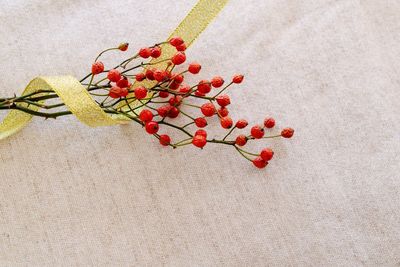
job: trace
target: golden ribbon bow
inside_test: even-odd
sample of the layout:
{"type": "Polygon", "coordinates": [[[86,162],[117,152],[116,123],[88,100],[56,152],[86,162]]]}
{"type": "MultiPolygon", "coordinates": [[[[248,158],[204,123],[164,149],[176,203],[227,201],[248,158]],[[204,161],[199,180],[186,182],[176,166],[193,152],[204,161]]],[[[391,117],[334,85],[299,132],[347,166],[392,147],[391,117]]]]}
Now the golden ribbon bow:
{"type": "MultiPolygon", "coordinates": [[[[127,123],[127,119],[119,116],[113,116],[104,112],[92,98],[88,92],[77,79],[71,76],[56,76],[52,77],[40,77],[36,78],[29,83],[22,95],[27,95],[42,90],[52,90],[59,96],[69,110],[82,122],[91,127],[104,126],[127,123]]],[[[172,33],[168,39],[174,36],[179,36],[183,38],[188,47],[218,14],[229,0],[199,0],[190,12],[172,33]]],[[[0,125],[0,140],[12,135],[19,131],[27,125],[33,116],[18,110],[11,110],[0,125]]],[[[169,58],[176,52],[173,47],[167,45],[163,47],[163,55],[157,60],[161,60],[169,58]]],[[[167,62],[161,62],[154,67],[160,68],[166,66],[167,62]]],[[[39,107],[35,106],[29,108],[34,111],[38,111],[39,107]]],[[[144,85],[151,86],[152,82],[147,80],[144,85]]]]}

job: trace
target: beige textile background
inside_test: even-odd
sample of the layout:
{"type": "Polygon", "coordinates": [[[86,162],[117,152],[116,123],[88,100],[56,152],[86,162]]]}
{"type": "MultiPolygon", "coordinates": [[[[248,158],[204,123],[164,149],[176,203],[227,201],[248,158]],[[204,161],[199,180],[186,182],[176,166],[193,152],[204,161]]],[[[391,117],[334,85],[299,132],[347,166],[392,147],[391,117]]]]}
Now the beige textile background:
{"type": "MultiPolygon", "coordinates": [[[[258,171],[229,148],[209,144],[203,151],[189,147],[173,151],[161,147],[136,125],[90,129],[71,117],[48,121],[37,119],[19,134],[0,143],[0,266],[400,266],[400,155],[400,2],[396,0],[232,0],[187,53],[189,58],[198,60],[204,65],[202,78],[218,74],[227,77],[238,71],[246,74],[246,83],[231,90],[235,118],[246,117],[254,124],[268,115],[276,117],[279,127],[291,126],[296,129],[295,139],[265,142],[276,150],[276,157],[265,171],[258,171]]],[[[4,96],[19,92],[36,75],[69,74],[82,77],[98,51],[124,41],[130,42],[132,50],[164,39],[194,5],[195,1],[36,0],[1,0],[0,5],[0,94],[4,96]]]]}

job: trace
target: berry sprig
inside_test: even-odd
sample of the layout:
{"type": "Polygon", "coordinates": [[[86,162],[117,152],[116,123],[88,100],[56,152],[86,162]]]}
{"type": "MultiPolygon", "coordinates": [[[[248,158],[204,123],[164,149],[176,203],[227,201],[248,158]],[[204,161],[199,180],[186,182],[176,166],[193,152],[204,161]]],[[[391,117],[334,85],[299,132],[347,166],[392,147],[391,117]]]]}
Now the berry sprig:
{"type": "MultiPolygon", "coordinates": [[[[202,149],[209,143],[223,144],[233,147],[241,156],[250,161],[258,168],[264,168],[273,157],[274,151],[270,148],[265,148],[256,154],[243,149],[249,141],[273,138],[291,138],[295,131],[291,128],[285,128],[276,134],[268,134],[275,126],[275,119],[267,117],[262,124],[251,126],[249,131],[243,133],[248,126],[248,122],[244,119],[232,120],[228,107],[231,103],[231,98],[225,93],[234,85],[242,84],[244,76],[240,74],[234,75],[227,84],[221,76],[216,76],[209,80],[204,79],[193,85],[185,84],[185,74],[196,75],[200,73],[202,66],[196,62],[189,63],[187,67],[181,68],[182,64],[186,62],[186,43],[179,37],[174,37],[167,42],[159,43],[152,46],[142,48],[136,53],[113,68],[107,70],[104,63],[100,59],[103,54],[112,50],[127,51],[129,46],[126,42],[117,47],[106,49],[99,54],[92,65],[91,73],[85,76],[80,82],[96,100],[99,105],[106,113],[122,115],[141,125],[146,132],[158,139],[161,145],[176,148],[188,145],[192,145],[202,149]],[[215,137],[211,138],[205,129],[211,119],[218,119],[221,127],[226,133],[220,138],[215,137]],[[162,54],[164,45],[173,46],[177,51],[172,57],[156,61],[162,54]],[[181,132],[184,137],[175,140],[167,133],[167,128],[181,132]],[[132,64],[136,60],[142,61],[138,64],[132,64]],[[165,63],[163,68],[159,67],[161,62],[165,63]],[[174,70],[179,66],[181,71],[174,70]]],[[[16,109],[37,116],[52,118],[72,114],[69,110],[50,112],[34,111],[28,108],[31,104],[47,110],[65,107],[62,102],[50,105],[42,104],[43,100],[59,97],[51,90],[47,96],[40,95],[44,90],[24,96],[0,99],[0,109],[16,109]]]]}

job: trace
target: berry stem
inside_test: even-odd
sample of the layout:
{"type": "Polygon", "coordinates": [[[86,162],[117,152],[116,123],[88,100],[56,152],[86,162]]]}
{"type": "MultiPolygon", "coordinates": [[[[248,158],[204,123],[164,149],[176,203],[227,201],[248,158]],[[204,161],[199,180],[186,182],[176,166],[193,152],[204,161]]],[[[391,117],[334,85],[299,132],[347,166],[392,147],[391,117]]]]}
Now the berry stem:
{"type": "Polygon", "coordinates": [[[236,127],[237,126],[233,126],[231,130],[226,134],[222,140],[224,141],[234,130],[236,127]]]}

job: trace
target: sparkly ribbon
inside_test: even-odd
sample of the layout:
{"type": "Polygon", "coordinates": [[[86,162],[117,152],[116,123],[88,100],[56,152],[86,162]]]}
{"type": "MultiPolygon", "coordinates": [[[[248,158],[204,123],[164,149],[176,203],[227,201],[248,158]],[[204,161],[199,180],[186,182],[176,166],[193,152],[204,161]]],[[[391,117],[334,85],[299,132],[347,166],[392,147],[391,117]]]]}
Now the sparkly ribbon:
{"type": "MultiPolygon", "coordinates": [[[[128,119],[121,116],[113,116],[104,112],[92,98],[88,92],[77,79],[71,76],[56,76],[52,77],[40,77],[36,78],[29,83],[22,95],[28,95],[36,92],[47,91],[39,94],[44,97],[51,91],[55,92],[65,104],[71,113],[75,115],[80,121],[87,125],[92,127],[103,126],[108,126],[118,124],[127,123],[128,119]]],[[[199,35],[218,14],[229,0],[199,0],[190,12],[173,32],[168,39],[174,36],[181,36],[184,40],[188,48],[199,35]]],[[[27,125],[33,116],[18,110],[11,110],[0,125],[0,140],[12,135],[19,131],[27,125]]],[[[162,56],[156,60],[161,61],[172,57],[176,50],[171,45],[162,45],[162,56]]],[[[156,68],[165,68],[168,62],[161,62],[152,66],[156,68]]],[[[39,110],[41,107],[30,105],[28,108],[34,112],[39,110]]],[[[145,81],[142,85],[150,87],[155,84],[151,81],[145,81]]],[[[27,104],[17,104],[22,107],[27,107],[27,104]]],[[[133,86],[137,86],[136,82],[133,86]]]]}

